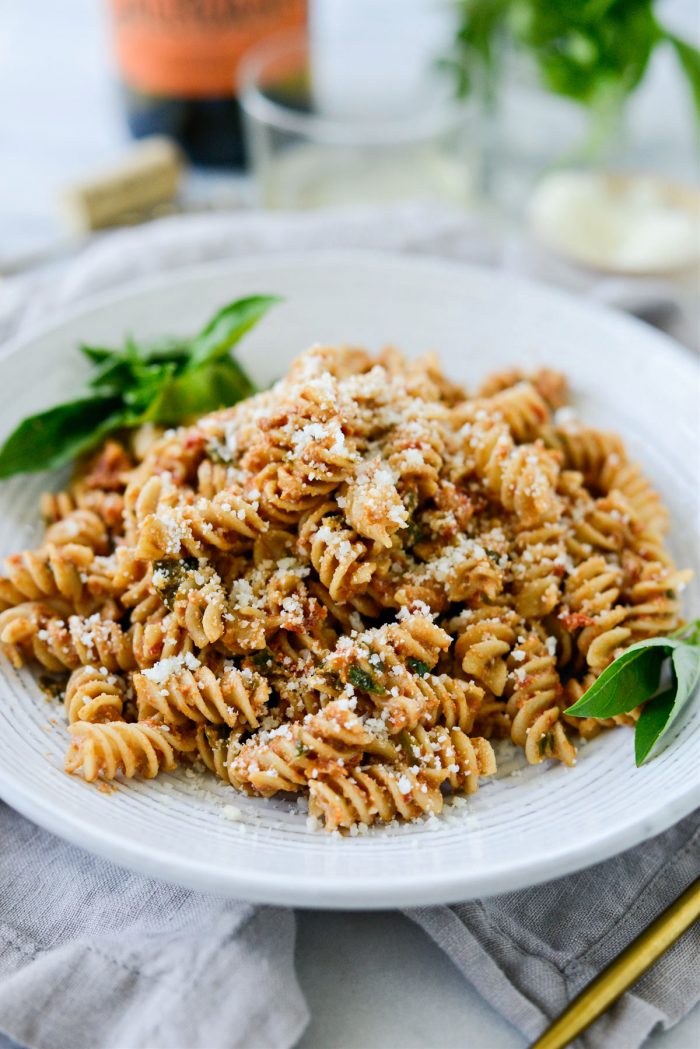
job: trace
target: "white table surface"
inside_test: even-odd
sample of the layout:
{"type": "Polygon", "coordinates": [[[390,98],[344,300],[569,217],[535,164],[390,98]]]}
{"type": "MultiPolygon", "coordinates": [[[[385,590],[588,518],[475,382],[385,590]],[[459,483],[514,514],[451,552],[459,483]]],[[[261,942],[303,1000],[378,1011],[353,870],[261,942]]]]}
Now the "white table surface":
{"type": "MultiPolygon", "coordinates": [[[[117,159],[127,143],[116,91],[109,69],[109,46],[100,3],[95,0],[68,0],[41,4],[41,12],[25,0],[4,0],[0,5],[0,95],[6,103],[0,108],[0,224],[0,265],[52,249],[63,236],[56,201],[61,185],[94,173],[117,159]]],[[[517,1049],[527,1044],[525,1038],[486,1004],[424,932],[399,913],[335,913],[322,911],[298,913],[298,975],[313,1017],[298,1049],[517,1049]]],[[[654,1049],[698,1049],[700,1045],[700,1007],[669,1032],[654,1034],[646,1044],[654,1049]]],[[[694,0],[681,0],[671,6],[693,18],[694,0]]],[[[237,192],[233,182],[229,190],[232,200],[237,192]]]]}
{"type": "MultiPolygon", "coordinates": [[[[423,930],[399,913],[306,912],[298,913],[298,976],[313,1018],[297,1049],[524,1049],[528,1040],[488,1005],[423,930]]],[[[644,1049],[700,1049],[700,1007],[669,1031],[651,1035],[644,1049]]],[[[629,1049],[628,1045],[608,1045],[605,1049],[629,1049]]]]}

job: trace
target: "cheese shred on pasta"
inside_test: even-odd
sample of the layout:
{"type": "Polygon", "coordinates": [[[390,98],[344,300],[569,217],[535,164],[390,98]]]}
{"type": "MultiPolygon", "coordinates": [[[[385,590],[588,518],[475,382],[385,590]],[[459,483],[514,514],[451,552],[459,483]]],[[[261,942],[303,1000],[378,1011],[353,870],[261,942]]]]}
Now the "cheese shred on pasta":
{"type": "Polygon", "coordinates": [[[664,544],[667,511],[617,437],[580,424],[566,402],[566,382],[556,371],[493,374],[473,396],[447,380],[433,358],[410,362],[391,349],[374,359],[362,350],[314,347],[294,361],[286,378],[266,392],[174,431],[141,430],[124,442],[109,439],[64,492],[43,497],[47,533],[42,547],[7,557],[0,585],[0,641],[15,666],[29,660],[64,678],[69,741],[66,769],[89,780],[154,775],[196,761],[237,790],[266,798],[279,792],[307,796],[310,814],[331,830],[354,832],[374,823],[433,817],[448,792],[471,794],[497,769],[491,741],[508,736],[534,765],[549,759],[574,765],[577,739],[635,720],[635,714],[606,720],[568,718],[563,712],[628,644],[672,630],[679,622],[679,595],[689,575],[676,569],[664,544]]]}

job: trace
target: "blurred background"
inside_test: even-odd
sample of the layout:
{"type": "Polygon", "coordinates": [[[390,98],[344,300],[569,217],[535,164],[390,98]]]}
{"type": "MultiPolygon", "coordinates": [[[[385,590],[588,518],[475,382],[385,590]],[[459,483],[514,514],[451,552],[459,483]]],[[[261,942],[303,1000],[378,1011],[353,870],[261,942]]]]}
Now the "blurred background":
{"type": "Polygon", "coordinates": [[[250,208],[303,210],[412,201],[448,207],[529,247],[527,267],[569,285],[611,276],[678,288],[686,309],[697,292],[699,241],[700,5],[694,0],[590,0],[568,5],[550,0],[198,0],[1,0],[0,19],[0,273],[7,275],[71,253],[107,227],[131,225],[178,212],[231,212],[250,208]]]}

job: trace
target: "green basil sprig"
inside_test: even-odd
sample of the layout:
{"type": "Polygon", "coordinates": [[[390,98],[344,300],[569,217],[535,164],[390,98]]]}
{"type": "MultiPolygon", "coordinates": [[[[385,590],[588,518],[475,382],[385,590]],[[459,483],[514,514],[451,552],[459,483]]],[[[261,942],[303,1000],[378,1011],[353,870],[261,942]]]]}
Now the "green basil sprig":
{"type": "Polygon", "coordinates": [[[230,351],[280,298],[269,295],[256,295],[234,301],[219,311],[199,333],[189,339],[169,340],[141,345],[128,337],[122,349],[83,345],[79,349],[95,368],[86,395],[26,418],[7,439],[0,450],[0,477],[58,467],[96,446],[109,432],[149,422],[169,426],[240,401],[255,392],[255,386],[230,351]]]}
{"type": "Polygon", "coordinates": [[[600,676],[579,700],[566,710],[566,714],[578,717],[606,718],[631,711],[640,704],[645,704],[636,725],[635,736],[635,756],[637,767],[643,763],[666,733],[692,695],[700,678],[700,618],[666,637],[657,637],[642,641],[625,650],[600,676]],[[666,661],[670,661],[671,685],[658,694],[662,671],[666,661]]]}
{"type": "Polygon", "coordinates": [[[581,0],[575,3],[563,3],[559,0],[455,0],[459,13],[458,27],[453,54],[440,63],[454,75],[458,92],[464,95],[480,82],[491,97],[495,96],[504,61],[512,61],[505,43],[520,53],[530,55],[544,85],[549,91],[602,111],[627,98],[644,79],[657,48],[670,46],[687,81],[697,114],[700,120],[700,51],[687,40],[680,38],[664,25],[657,13],[661,0],[581,0]]]}

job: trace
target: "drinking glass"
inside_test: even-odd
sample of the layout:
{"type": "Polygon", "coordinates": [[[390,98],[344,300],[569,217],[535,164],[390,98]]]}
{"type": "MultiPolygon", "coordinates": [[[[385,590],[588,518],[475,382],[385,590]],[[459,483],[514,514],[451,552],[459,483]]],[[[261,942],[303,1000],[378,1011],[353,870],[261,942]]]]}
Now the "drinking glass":
{"type": "Polygon", "coordinates": [[[475,197],[478,181],[478,131],[476,106],[455,98],[451,83],[433,66],[421,77],[412,76],[403,95],[396,90],[396,79],[382,81],[376,74],[359,68],[343,82],[333,79],[333,71],[304,36],[289,34],[266,41],[247,56],[241,67],[238,89],[244,118],[249,158],[259,204],[267,208],[308,209],[332,205],[418,200],[469,205],[475,197]]]}

